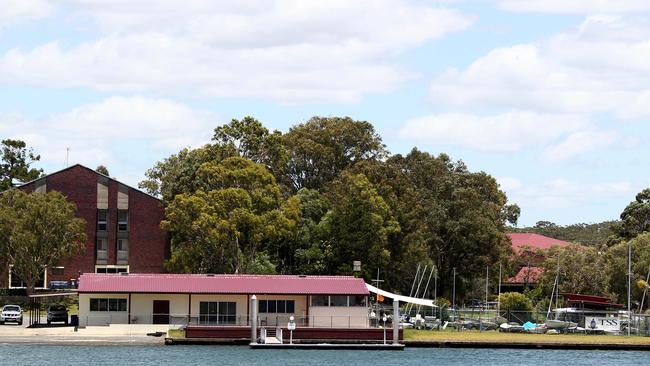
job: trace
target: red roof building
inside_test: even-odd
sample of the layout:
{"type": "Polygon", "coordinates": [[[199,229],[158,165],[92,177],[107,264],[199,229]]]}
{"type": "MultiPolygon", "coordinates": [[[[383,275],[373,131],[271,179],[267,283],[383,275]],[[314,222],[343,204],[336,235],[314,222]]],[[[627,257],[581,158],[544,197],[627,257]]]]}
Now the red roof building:
{"type": "Polygon", "coordinates": [[[506,233],[511,240],[512,244],[512,248],[515,253],[519,253],[522,248],[527,247],[531,249],[539,249],[544,250],[549,249],[554,246],[565,247],[572,244],[569,242],[533,233],[506,233]]]}
{"type": "Polygon", "coordinates": [[[542,268],[536,267],[530,267],[526,266],[522,267],[516,275],[506,280],[506,283],[513,284],[533,284],[537,283],[544,271],[542,268]]]}
{"type": "MultiPolygon", "coordinates": [[[[87,238],[84,253],[63,259],[57,266],[46,269],[36,287],[53,289],[73,287],[80,273],[120,273],[124,272],[147,273],[165,273],[164,263],[170,254],[170,241],[168,233],[160,228],[160,223],[164,216],[164,206],[159,199],[81,165],[77,164],[16,187],[27,192],[46,192],[57,191],[63,194],[68,200],[76,205],[76,216],[85,220],[85,230],[87,238]]],[[[24,287],[22,281],[10,272],[8,277],[0,277],[0,287],[24,287]]]]}
{"type": "Polygon", "coordinates": [[[368,289],[363,279],[347,276],[258,275],[139,274],[135,273],[109,274],[88,274],[81,275],[79,285],[79,320],[81,326],[116,324],[181,324],[203,326],[244,326],[250,324],[254,295],[258,305],[258,319],[265,325],[276,325],[286,324],[293,317],[299,325],[321,327],[368,328],[368,289]]]}
{"type": "Polygon", "coordinates": [[[519,270],[516,275],[507,279],[504,284],[509,291],[523,291],[525,287],[532,285],[536,285],[544,272],[542,268],[538,267],[540,263],[544,261],[545,257],[543,252],[553,247],[566,247],[572,244],[569,242],[557,239],[534,233],[506,233],[511,241],[513,251],[519,261],[519,270]]]}
{"type": "Polygon", "coordinates": [[[314,276],[292,275],[274,275],[192,274],[136,274],[132,273],[113,275],[91,274],[83,274],[80,279],[78,293],[133,293],[206,294],[273,294],[296,295],[359,295],[368,296],[369,292],[363,279],[347,276],[314,276]]]}

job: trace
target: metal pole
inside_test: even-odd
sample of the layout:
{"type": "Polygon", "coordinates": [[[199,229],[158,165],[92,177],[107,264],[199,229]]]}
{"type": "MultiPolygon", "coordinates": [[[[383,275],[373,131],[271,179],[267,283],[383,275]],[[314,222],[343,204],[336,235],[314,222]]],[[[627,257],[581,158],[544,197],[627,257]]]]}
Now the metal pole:
{"type": "Polygon", "coordinates": [[[497,317],[501,316],[500,315],[500,303],[501,287],[502,269],[502,265],[500,262],[499,267],[499,274],[498,291],[497,310],[497,317]]]}
{"type": "Polygon", "coordinates": [[[628,241],[628,258],[627,281],[627,315],[628,319],[627,326],[627,335],[630,336],[630,331],[632,319],[631,314],[631,241],[628,241]]]}
{"type": "Polygon", "coordinates": [[[489,287],[489,266],[486,266],[486,285],[485,290],[486,288],[485,297],[485,307],[487,311],[488,298],[489,287]]]}
{"type": "Polygon", "coordinates": [[[398,344],[399,342],[399,321],[400,317],[399,310],[399,300],[394,300],[393,303],[393,344],[398,344]]]}
{"type": "Polygon", "coordinates": [[[456,267],[453,267],[453,283],[452,306],[452,310],[454,314],[454,321],[456,321],[456,305],[455,307],[456,301],[456,267]]]}
{"type": "Polygon", "coordinates": [[[250,303],[251,309],[251,342],[252,344],[257,343],[257,314],[258,308],[257,303],[257,299],[255,295],[252,295],[250,303]]]}

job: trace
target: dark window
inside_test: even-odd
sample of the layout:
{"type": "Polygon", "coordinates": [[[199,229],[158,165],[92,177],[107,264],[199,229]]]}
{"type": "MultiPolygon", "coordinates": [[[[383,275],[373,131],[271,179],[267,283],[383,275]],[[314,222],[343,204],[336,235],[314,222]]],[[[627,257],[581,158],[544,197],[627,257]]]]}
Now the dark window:
{"type": "Polygon", "coordinates": [[[121,232],[125,232],[128,231],[128,210],[118,210],[117,230],[121,232]]]}
{"type": "Polygon", "coordinates": [[[53,267],[51,270],[52,275],[59,276],[60,276],[64,275],[64,267],[53,267]]]}
{"type": "Polygon", "coordinates": [[[128,253],[128,240],[126,239],[118,239],[117,242],[117,250],[120,251],[127,251],[128,253]]]}
{"type": "Polygon", "coordinates": [[[199,319],[201,323],[228,324],[236,324],[236,302],[200,302],[200,309],[199,319]]]}
{"type": "Polygon", "coordinates": [[[97,241],[97,250],[100,251],[106,251],[107,249],[107,240],[103,238],[98,238],[97,241]]]}
{"type": "Polygon", "coordinates": [[[126,273],[128,272],[126,267],[96,267],[96,273],[101,273],[105,274],[107,273],[111,274],[120,273],[126,273]]]}
{"type": "Polygon", "coordinates": [[[129,252],[128,245],[128,239],[117,239],[117,258],[118,264],[124,264],[128,263],[129,252]]]}
{"type": "Polygon", "coordinates": [[[325,295],[318,295],[316,296],[312,296],[311,299],[312,299],[311,304],[313,306],[329,306],[329,296],[325,295]]]}
{"type": "Polygon", "coordinates": [[[90,311],[119,311],[124,312],[122,311],[127,311],[127,299],[98,299],[90,298],[90,311]]]}
{"type": "Polygon", "coordinates": [[[348,305],[348,297],[346,296],[330,296],[330,306],[339,307],[347,307],[348,305]]]}
{"type": "Polygon", "coordinates": [[[259,305],[259,313],[294,313],[295,307],[295,300],[260,300],[259,305]]]}
{"type": "Polygon", "coordinates": [[[107,230],[108,222],[107,218],[108,216],[108,210],[104,209],[98,209],[97,212],[97,231],[105,231],[107,230]]]}
{"type": "Polygon", "coordinates": [[[349,299],[349,306],[366,306],[366,296],[350,296],[349,299]]]}

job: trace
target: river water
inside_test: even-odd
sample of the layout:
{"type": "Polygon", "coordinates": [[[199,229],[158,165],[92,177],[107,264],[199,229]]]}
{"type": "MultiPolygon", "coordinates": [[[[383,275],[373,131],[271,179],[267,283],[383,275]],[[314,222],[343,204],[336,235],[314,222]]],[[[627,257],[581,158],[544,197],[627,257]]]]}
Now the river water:
{"type": "Polygon", "coordinates": [[[622,351],[511,350],[505,349],[463,349],[413,348],[402,351],[330,351],[308,350],[252,350],[244,346],[77,346],[0,344],[0,365],[179,365],[188,366],[211,365],[262,365],[269,366],[300,365],[387,365],[396,366],[419,365],[469,365],[473,366],[486,365],[566,365],[571,366],[594,365],[612,366],[635,365],[650,365],[650,352],[622,351]]]}

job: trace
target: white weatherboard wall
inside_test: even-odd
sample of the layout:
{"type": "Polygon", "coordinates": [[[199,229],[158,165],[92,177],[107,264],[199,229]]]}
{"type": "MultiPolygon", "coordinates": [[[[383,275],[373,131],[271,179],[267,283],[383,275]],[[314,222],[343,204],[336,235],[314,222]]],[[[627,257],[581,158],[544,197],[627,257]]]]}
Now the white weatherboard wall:
{"type": "Polygon", "coordinates": [[[175,318],[179,322],[184,321],[188,313],[189,305],[188,295],[184,294],[131,294],[131,324],[153,324],[153,301],[156,300],[169,301],[170,307],[170,315],[172,318],[170,322],[174,323],[175,318]]]}
{"type": "Polygon", "coordinates": [[[309,312],[310,325],[316,327],[349,328],[364,328],[368,327],[368,308],[364,306],[347,307],[343,306],[311,306],[309,312]]]}
{"type": "Polygon", "coordinates": [[[88,325],[92,326],[95,325],[123,324],[128,324],[128,311],[90,311],[90,298],[97,298],[127,299],[127,310],[128,308],[128,294],[102,294],[80,293],[79,296],[79,326],[84,327],[88,325]]]}

